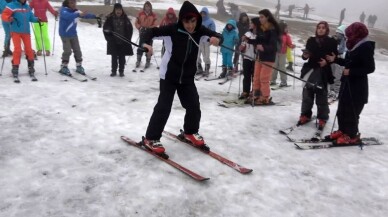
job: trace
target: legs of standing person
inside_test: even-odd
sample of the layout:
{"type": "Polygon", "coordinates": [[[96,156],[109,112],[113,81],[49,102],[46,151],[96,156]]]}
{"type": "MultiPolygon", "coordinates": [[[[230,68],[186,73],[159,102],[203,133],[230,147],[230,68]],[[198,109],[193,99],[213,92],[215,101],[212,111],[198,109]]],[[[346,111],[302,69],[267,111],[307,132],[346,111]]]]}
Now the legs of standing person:
{"type": "Polygon", "coordinates": [[[303,89],[302,96],[301,114],[301,118],[303,116],[307,118],[307,119],[311,119],[312,113],[312,109],[314,102],[315,95],[315,91],[311,88],[307,88],[306,85],[303,89]]]}
{"type": "Polygon", "coordinates": [[[5,33],[4,44],[4,48],[3,57],[5,57],[9,55],[13,55],[12,51],[10,49],[11,36],[10,29],[10,24],[7,22],[2,21],[2,25],[5,33]]]}
{"type": "Polygon", "coordinates": [[[227,56],[226,52],[221,52],[222,58],[222,72],[219,77],[219,78],[223,78],[226,77],[227,73],[227,66],[226,68],[227,60],[227,56]]]}
{"type": "Polygon", "coordinates": [[[202,61],[201,57],[204,51],[204,43],[200,43],[199,46],[197,60],[197,73],[203,73],[202,61]]]}
{"type": "Polygon", "coordinates": [[[319,129],[323,129],[324,128],[326,123],[329,118],[329,114],[330,112],[327,97],[327,88],[323,88],[325,89],[315,89],[316,100],[317,110],[318,125],[319,129]]]}
{"type": "Polygon", "coordinates": [[[21,54],[21,43],[22,39],[21,38],[21,34],[19,33],[12,32],[11,35],[14,46],[14,50],[12,60],[12,73],[14,77],[16,76],[17,78],[18,74],[18,70],[20,62],[21,54]]]}
{"type": "Polygon", "coordinates": [[[260,79],[261,69],[263,65],[258,61],[255,61],[254,71],[253,82],[253,99],[259,98],[261,94],[261,90],[260,92],[261,86],[260,79]]]}
{"type": "Polygon", "coordinates": [[[45,52],[45,54],[46,56],[50,56],[51,46],[49,35],[48,28],[48,24],[47,22],[43,22],[42,25],[43,44],[44,46],[42,49],[44,48],[45,52]]]}
{"type": "Polygon", "coordinates": [[[63,74],[69,75],[71,74],[68,68],[69,58],[70,60],[70,55],[72,54],[71,39],[72,38],[66,37],[61,37],[63,48],[62,59],[61,68],[59,72],[63,74]]]}
{"type": "Polygon", "coordinates": [[[331,64],[331,66],[333,73],[334,79],[334,83],[332,84],[330,84],[330,88],[329,97],[337,98],[338,96],[341,84],[341,81],[340,81],[344,67],[341,66],[337,64],[331,64]]]}
{"type": "MultiPolygon", "coordinates": [[[[137,51],[137,55],[136,68],[140,66],[140,64],[142,57],[143,53],[144,53],[142,48],[140,47],[138,47],[137,51]]],[[[143,33],[140,29],[139,31],[139,45],[141,45],[145,43],[146,41],[145,42],[145,38],[144,31],[143,33]]]]}
{"type": "Polygon", "coordinates": [[[123,77],[124,75],[125,63],[126,59],[125,61],[125,55],[121,55],[121,53],[118,57],[119,67],[119,73],[120,77],[123,77]]]}
{"type": "Polygon", "coordinates": [[[176,84],[171,83],[168,81],[160,79],[160,92],[157,104],[155,105],[154,110],[149,122],[145,136],[147,140],[160,140],[161,136],[170,114],[175,92],[177,88],[176,84]]]}
{"type": "MultiPolygon", "coordinates": [[[[279,61],[278,59],[279,66],[279,69],[283,71],[286,71],[286,54],[278,54],[279,61]]],[[[287,86],[287,75],[281,72],[278,73],[280,73],[280,77],[281,81],[279,86],[287,86]]]]}
{"type": "Polygon", "coordinates": [[[73,50],[74,54],[74,58],[76,62],[76,72],[80,73],[81,74],[85,74],[85,71],[82,65],[82,60],[83,62],[82,55],[82,54],[79,42],[77,35],[76,37],[72,37],[70,41],[72,50],[73,50]]]}
{"type": "Polygon", "coordinates": [[[33,31],[35,38],[35,43],[37,52],[37,56],[41,56],[42,54],[42,42],[41,31],[40,31],[41,29],[39,25],[39,23],[33,23],[33,31]]]}
{"type": "Polygon", "coordinates": [[[118,55],[114,53],[112,53],[111,58],[111,75],[109,76],[113,77],[117,75],[118,61],[118,55]]]}
{"type": "Polygon", "coordinates": [[[191,84],[182,84],[178,86],[177,91],[178,96],[183,107],[184,108],[186,109],[186,113],[184,119],[184,126],[183,126],[185,134],[197,134],[200,126],[201,112],[200,107],[199,96],[197,90],[197,89],[194,83],[191,84]]]}
{"type": "Polygon", "coordinates": [[[272,67],[274,64],[274,62],[262,62],[265,64],[261,64],[259,79],[260,85],[260,91],[261,95],[260,95],[258,103],[261,104],[266,104],[270,103],[271,100],[270,95],[270,80],[272,76],[272,67]]]}
{"type": "Polygon", "coordinates": [[[210,44],[206,43],[203,43],[204,45],[203,49],[203,53],[202,53],[205,65],[205,74],[207,74],[207,75],[211,72],[209,72],[211,64],[210,55],[210,44]]]}
{"type": "Polygon", "coordinates": [[[233,56],[233,52],[231,52],[227,51],[226,53],[225,51],[225,65],[228,71],[228,74],[231,75],[232,75],[233,71],[233,62],[232,60],[233,56]]]}
{"type": "Polygon", "coordinates": [[[243,93],[246,93],[246,96],[248,96],[251,90],[251,87],[252,77],[254,69],[254,63],[256,62],[248,59],[244,59],[243,62],[243,71],[244,75],[243,82],[243,93]]]}
{"type": "Polygon", "coordinates": [[[278,56],[281,54],[277,53],[275,62],[274,66],[276,67],[273,69],[271,81],[270,85],[275,85],[276,83],[278,72],[278,70],[277,70],[279,67],[279,61],[280,57],[278,56]]]}
{"type": "Polygon", "coordinates": [[[360,115],[364,107],[364,104],[349,104],[348,102],[344,102],[340,100],[337,112],[338,123],[340,131],[345,134],[352,138],[356,137],[359,132],[358,126],[359,122],[360,115]]]}

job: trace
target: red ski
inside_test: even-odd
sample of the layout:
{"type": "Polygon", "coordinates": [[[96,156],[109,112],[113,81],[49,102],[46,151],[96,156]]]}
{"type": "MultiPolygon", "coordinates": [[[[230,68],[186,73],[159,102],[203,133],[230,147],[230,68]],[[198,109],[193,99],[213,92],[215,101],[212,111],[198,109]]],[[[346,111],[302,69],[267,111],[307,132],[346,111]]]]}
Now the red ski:
{"type": "Polygon", "coordinates": [[[210,156],[224,164],[225,164],[230,167],[243,174],[248,174],[252,172],[254,170],[246,168],[219,155],[211,151],[210,150],[207,146],[204,148],[199,148],[195,146],[190,142],[184,139],[183,139],[178,135],[176,135],[167,131],[163,131],[164,134],[170,137],[178,140],[182,142],[192,146],[204,153],[210,156]]]}
{"type": "Polygon", "coordinates": [[[139,143],[136,142],[127,137],[123,136],[120,138],[129,144],[138,148],[152,155],[170,165],[187,175],[194,179],[198,181],[205,181],[210,179],[208,178],[206,178],[188,169],[173,161],[167,158],[169,157],[166,154],[164,155],[168,157],[164,157],[153,152],[148,149],[139,143]]]}

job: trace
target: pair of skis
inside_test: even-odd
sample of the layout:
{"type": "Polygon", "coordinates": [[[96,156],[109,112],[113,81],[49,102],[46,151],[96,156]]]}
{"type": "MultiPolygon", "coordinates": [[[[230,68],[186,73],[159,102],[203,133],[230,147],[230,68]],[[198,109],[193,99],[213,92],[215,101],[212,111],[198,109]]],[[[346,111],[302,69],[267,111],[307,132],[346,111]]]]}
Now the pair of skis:
{"type": "Polygon", "coordinates": [[[237,100],[224,100],[220,102],[216,102],[218,103],[218,106],[225,108],[243,107],[250,107],[254,106],[254,107],[258,106],[262,107],[271,106],[287,106],[291,105],[290,103],[272,102],[268,104],[262,104],[260,105],[256,104],[252,105],[252,103],[248,103],[247,104],[246,99],[239,99],[237,100]]]}
{"type": "MultiPolygon", "coordinates": [[[[206,145],[205,148],[200,148],[194,145],[180,136],[166,131],[163,131],[164,135],[168,136],[169,138],[178,140],[195,148],[199,150],[203,153],[217,160],[226,165],[243,174],[250,174],[253,170],[244,167],[210,150],[206,145]]],[[[167,157],[156,154],[144,146],[141,143],[137,143],[129,138],[124,136],[120,138],[129,144],[138,148],[152,155],[166,163],[172,166],[185,174],[198,181],[205,181],[210,179],[200,175],[188,169],[172,160],[168,159],[168,155],[167,157]]]]}
{"type": "MultiPolygon", "coordinates": [[[[87,82],[88,80],[89,79],[94,81],[97,80],[97,77],[93,77],[89,75],[85,74],[83,74],[76,72],[78,74],[83,76],[85,78],[80,78],[76,77],[71,74],[65,74],[61,73],[58,71],[57,71],[59,74],[70,78],[74,80],[76,80],[80,82],[87,82]]],[[[65,81],[67,81],[66,79],[65,81]]]]}
{"type": "MultiPolygon", "coordinates": [[[[366,146],[376,145],[380,145],[384,144],[377,139],[378,138],[373,137],[369,137],[361,138],[361,143],[357,144],[351,143],[353,144],[337,144],[334,142],[321,137],[321,135],[323,131],[323,129],[317,129],[313,136],[313,137],[306,139],[294,139],[289,136],[290,133],[296,129],[304,125],[302,125],[297,124],[293,126],[279,131],[281,134],[286,135],[287,139],[291,142],[293,142],[296,148],[300,150],[322,149],[338,147],[359,146],[362,150],[363,146],[366,146]]],[[[317,119],[315,115],[312,119],[312,120],[317,119]]]]}
{"type": "MultiPolygon", "coordinates": [[[[13,76],[13,79],[14,83],[20,83],[21,82],[19,78],[19,76],[13,76]]],[[[31,75],[30,73],[29,77],[30,76],[31,81],[35,82],[39,80],[34,76],[36,75],[31,75]]]]}

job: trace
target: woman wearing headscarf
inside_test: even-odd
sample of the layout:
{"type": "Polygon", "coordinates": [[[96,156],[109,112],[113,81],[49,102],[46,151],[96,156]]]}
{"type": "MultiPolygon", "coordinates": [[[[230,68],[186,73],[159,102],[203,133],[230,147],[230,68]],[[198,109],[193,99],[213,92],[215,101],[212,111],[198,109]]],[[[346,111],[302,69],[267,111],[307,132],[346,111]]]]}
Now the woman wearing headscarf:
{"type": "Polygon", "coordinates": [[[368,82],[368,74],[375,72],[374,50],[375,48],[375,42],[371,41],[367,37],[369,33],[367,28],[363,23],[355,22],[345,29],[345,33],[347,40],[346,42],[347,52],[344,59],[339,58],[333,54],[326,57],[329,63],[335,61],[336,63],[345,67],[341,80],[341,85],[339,95],[339,103],[337,113],[339,130],[333,132],[324,138],[332,140],[337,144],[343,145],[352,144],[359,144],[361,143],[359,130],[358,127],[360,115],[364,107],[368,102],[368,91],[369,87],[368,82]]]}

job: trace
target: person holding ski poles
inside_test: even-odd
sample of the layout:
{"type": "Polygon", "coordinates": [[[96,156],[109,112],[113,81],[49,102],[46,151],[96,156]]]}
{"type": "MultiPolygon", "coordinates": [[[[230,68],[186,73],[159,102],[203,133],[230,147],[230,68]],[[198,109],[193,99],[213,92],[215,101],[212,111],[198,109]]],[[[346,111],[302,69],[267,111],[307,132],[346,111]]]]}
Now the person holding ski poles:
{"type": "Polygon", "coordinates": [[[82,54],[78,38],[77,31],[77,18],[92,19],[98,18],[93,14],[88,13],[80,11],[76,7],[76,0],[63,0],[62,6],[60,10],[59,29],[59,34],[61,38],[63,45],[62,61],[61,68],[59,71],[59,73],[69,76],[71,76],[70,70],[68,69],[68,65],[71,53],[74,52],[74,56],[76,63],[76,72],[80,74],[85,74],[84,68],[82,66],[82,54]]]}
{"type": "Polygon", "coordinates": [[[344,59],[339,58],[335,53],[326,56],[327,62],[334,62],[345,67],[341,79],[341,83],[339,95],[339,101],[337,113],[338,121],[338,130],[333,132],[324,138],[334,141],[334,143],[341,145],[352,144],[360,144],[361,142],[359,130],[358,126],[359,124],[360,115],[364,107],[368,102],[368,91],[369,87],[368,82],[368,74],[375,72],[374,50],[375,48],[375,42],[369,40],[368,37],[369,32],[365,24],[357,21],[346,28],[345,33],[347,39],[346,44],[347,51],[344,59]]]}
{"type": "Polygon", "coordinates": [[[246,37],[242,38],[249,43],[255,45],[259,60],[255,62],[255,66],[253,80],[253,96],[247,99],[246,103],[253,103],[257,105],[267,105],[272,103],[272,97],[270,97],[270,82],[272,74],[272,69],[276,59],[277,48],[280,43],[280,31],[279,26],[272,14],[268,9],[264,9],[259,12],[260,26],[256,34],[256,39],[253,40],[246,37]]]}
{"type": "MultiPolygon", "coordinates": [[[[8,56],[12,56],[13,54],[13,53],[10,49],[11,36],[10,31],[10,23],[3,20],[2,21],[2,25],[5,33],[4,44],[4,50],[2,56],[3,58],[8,56]]],[[[3,12],[3,11],[8,3],[12,2],[12,0],[0,0],[0,14],[4,13],[3,12]]]]}
{"type": "Polygon", "coordinates": [[[33,0],[30,2],[30,6],[34,11],[34,15],[42,20],[40,27],[38,24],[34,24],[35,42],[36,42],[37,56],[41,56],[43,53],[43,48],[46,50],[44,51],[46,56],[50,56],[51,46],[48,30],[48,20],[46,15],[47,9],[57,20],[58,13],[59,12],[53,9],[53,8],[48,1],[49,0],[33,0]],[[43,40],[43,44],[42,46],[42,42],[43,40]]]}
{"type": "Polygon", "coordinates": [[[315,36],[311,37],[307,40],[306,47],[303,51],[302,60],[308,60],[303,66],[301,72],[301,77],[308,81],[303,89],[302,98],[301,114],[299,118],[298,124],[303,125],[311,120],[312,112],[312,108],[315,100],[317,107],[318,129],[322,131],[329,117],[329,112],[330,112],[327,98],[328,92],[327,87],[328,83],[333,85],[334,78],[330,64],[326,59],[326,55],[333,54],[338,55],[337,44],[336,40],[329,36],[329,25],[326,21],[322,21],[317,24],[316,29],[315,36]],[[316,88],[316,85],[320,86],[323,89],[316,88]],[[309,85],[314,83],[315,85],[309,85]]]}
{"type": "MultiPolygon", "coordinates": [[[[166,151],[160,141],[161,136],[170,114],[175,92],[177,92],[182,105],[186,110],[184,121],[184,138],[199,147],[203,147],[205,144],[203,137],[198,133],[200,124],[201,114],[199,96],[194,81],[194,77],[197,69],[196,63],[198,52],[198,46],[201,41],[208,40],[210,44],[217,46],[222,43],[222,35],[221,35],[202,26],[202,17],[194,5],[186,0],[181,7],[179,14],[179,19],[177,24],[161,27],[150,28],[146,32],[150,38],[162,36],[170,39],[165,40],[166,51],[160,66],[160,94],[149,123],[143,143],[147,148],[158,154],[162,154],[166,151]]],[[[149,45],[145,44],[143,46],[152,54],[152,47],[149,45]]]]}
{"type": "MultiPolygon", "coordinates": [[[[243,91],[240,96],[239,99],[246,99],[249,97],[251,89],[251,85],[254,72],[255,60],[256,51],[255,50],[254,45],[247,43],[243,41],[240,46],[239,51],[244,54],[243,59],[243,76],[244,74],[243,83],[243,91]]],[[[255,17],[251,19],[250,28],[243,36],[249,39],[255,39],[256,37],[256,33],[260,27],[260,19],[257,17],[255,17]]]]}
{"type": "Polygon", "coordinates": [[[19,82],[18,80],[19,66],[22,52],[21,43],[23,42],[25,52],[27,56],[28,67],[28,71],[31,77],[33,77],[35,72],[34,65],[34,54],[31,45],[30,25],[28,24],[31,22],[36,22],[40,23],[39,18],[34,16],[26,0],[16,0],[6,5],[4,10],[2,14],[2,20],[10,23],[10,29],[12,40],[14,45],[14,49],[12,63],[12,73],[14,78],[16,79],[15,82],[19,82]]]}
{"type": "Polygon", "coordinates": [[[108,15],[103,27],[104,36],[107,42],[107,54],[111,56],[111,72],[110,76],[113,77],[117,75],[117,70],[118,68],[120,77],[124,77],[125,61],[125,56],[127,55],[132,56],[133,54],[132,46],[129,42],[131,41],[133,32],[133,27],[129,19],[124,11],[122,6],[120,3],[116,3],[113,8],[113,12],[108,15]],[[126,38],[126,41],[122,40],[126,38]]]}

